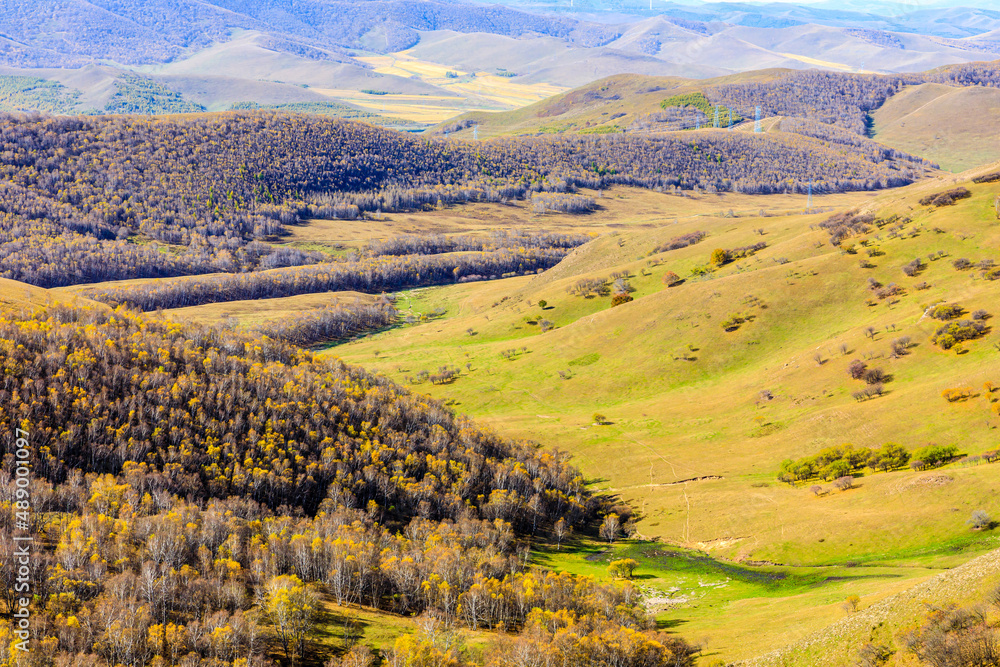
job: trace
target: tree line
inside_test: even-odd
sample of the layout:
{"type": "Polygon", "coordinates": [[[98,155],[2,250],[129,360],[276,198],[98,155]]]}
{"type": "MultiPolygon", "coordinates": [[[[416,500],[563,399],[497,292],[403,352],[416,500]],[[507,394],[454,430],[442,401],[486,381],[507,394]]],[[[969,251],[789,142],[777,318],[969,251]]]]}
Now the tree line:
{"type": "Polygon", "coordinates": [[[136,284],[127,284],[90,288],[82,293],[89,298],[113,305],[126,305],[145,311],[174,308],[230,301],[285,297],[301,294],[335,291],[355,291],[377,293],[419,286],[443,284],[470,279],[489,279],[537,272],[555,266],[568,251],[560,248],[519,248],[484,252],[436,255],[388,255],[362,258],[355,261],[331,262],[309,266],[284,268],[265,271],[172,279],[136,284]]]}
{"type": "MultiPolygon", "coordinates": [[[[694,140],[677,136],[569,136],[496,139],[484,142],[418,137],[339,119],[258,112],[237,112],[176,118],[122,117],[53,118],[6,115],[0,125],[0,275],[47,287],[85,282],[224,271],[231,272],[320,261],[316,254],[276,250],[269,244],[307,216],[358,218],[366,212],[400,210],[474,201],[504,201],[542,191],[563,194],[579,187],[599,188],[617,184],[654,188],[697,188],[763,193],[803,190],[811,180],[818,191],[873,189],[909,183],[922,172],[922,161],[884,148],[881,154],[802,136],[755,136],[743,133],[709,133],[694,140]]],[[[587,202],[572,200],[572,210],[587,202]]]]}

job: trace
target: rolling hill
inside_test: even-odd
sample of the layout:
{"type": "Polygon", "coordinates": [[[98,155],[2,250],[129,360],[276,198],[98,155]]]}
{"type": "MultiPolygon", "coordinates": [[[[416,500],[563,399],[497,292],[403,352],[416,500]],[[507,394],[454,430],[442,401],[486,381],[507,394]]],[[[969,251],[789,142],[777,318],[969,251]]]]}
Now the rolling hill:
{"type": "MultiPolygon", "coordinates": [[[[927,314],[935,303],[959,303],[970,312],[996,302],[996,281],[979,277],[996,265],[996,183],[975,184],[970,177],[939,178],[878,196],[841,201],[813,198],[824,213],[791,211],[787,214],[744,209],[753,203],[723,195],[689,198],[611,189],[591,224],[613,219],[616,225],[542,275],[494,285],[466,285],[403,292],[402,312],[446,311],[431,322],[401,327],[329,350],[330,354],[416,384],[420,369],[462,364],[461,376],[449,384],[416,386],[505,432],[560,443],[600,489],[620,494],[640,510],[642,535],[740,562],[830,568],[847,562],[859,577],[855,584],[833,585],[839,575],[802,598],[796,592],[748,601],[731,582],[700,604],[668,606],[661,618],[716,637],[716,648],[726,660],[750,658],[770,642],[792,641],[776,618],[796,627],[802,639],[837,619],[837,606],[852,589],[869,605],[906,586],[878,567],[958,563],[997,546],[996,537],[970,532],[965,520],[975,508],[998,511],[994,470],[974,458],[996,444],[992,392],[981,389],[995,371],[996,334],[970,343],[960,354],[942,349],[931,340],[943,324],[927,314]],[[930,442],[955,444],[966,459],[935,471],[866,472],[853,490],[838,491],[823,481],[789,485],[777,481],[781,462],[847,442],[874,449],[893,441],[915,450],[930,442]],[[834,246],[820,223],[847,209],[871,215],[869,230],[834,246]],[[879,397],[866,401],[851,396],[866,384],[851,379],[845,369],[855,358],[892,376],[879,397]],[[747,247],[762,240],[767,248],[704,275],[713,248],[747,247]],[[633,300],[615,308],[582,285],[611,284],[617,275],[629,283],[633,300]],[[960,185],[973,194],[951,207],[930,207],[919,200],[960,185]],[[759,612],[775,627],[752,639],[729,626],[759,612]],[[704,231],[708,239],[684,248],[663,251],[673,238],[704,231]],[[972,398],[951,404],[941,394],[951,387],[971,387],[972,398]],[[660,277],[668,269],[687,279],[677,287],[664,287],[660,277]],[[916,257],[923,267],[911,278],[902,269],[916,257]],[[871,285],[894,285],[885,298],[871,285]],[[891,353],[897,340],[906,340],[901,353],[891,353]],[[935,415],[933,420],[912,418],[916,412],[935,415]],[[966,258],[972,269],[955,268],[966,258]]],[[[990,585],[995,574],[979,567],[974,586],[942,589],[939,604],[990,585]]],[[[850,650],[825,652],[823,664],[853,664],[857,634],[850,650]]],[[[889,602],[876,617],[902,629],[916,616],[894,617],[889,602]]],[[[657,574],[652,588],[668,596],[679,574],[657,574]]]]}
{"type": "Polygon", "coordinates": [[[1000,140],[992,129],[1000,118],[1000,90],[980,87],[960,88],[928,83],[905,89],[893,97],[881,108],[873,114],[873,137],[879,142],[926,157],[948,170],[959,172],[1000,158],[1000,140]]]}
{"type": "MultiPolygon", "coordinates": [[[[886,14],[812,7],[796,9],[782,4],[749,7],[711,3],[695,7],[666,3],[654,13],[626,2],[607,12],[594,4],[577,12],[544,3],[509,6],[423,0],[367,0],[363,2],[193,2],[186,0],[94,4],[74,1],[62,4],[57,12],[44,3],[20,3],[0,18],[0,36],[0,65],[9,76],[24,77],[0,96],[0,110],[38,110],[53,113],[120,113],[123,107],[108,101],[132,76],[141,75],[144,104],[123,108],[145,113],[172,113],[204,109],[218,111],[246,102],[270,107],[298,103],[347,105],[342,118],[363,111],[370,122],[418,130],[468,111],[504,111],[535,103],[553,94],[611,76],[625,74],[711,78],[748,70],[817,68],[846,72],[914,72],[951,64],[995,59],[1000,51],[1000,16],[987,10],[930,9],[902,13],[887,7],[886,14]],[[66,89],[39,97],[35,79],[66,89]],[[164,102],[163,96],[177,95],[175,103],[164,102]]],[[[337,108],[329,106],[296,108],[334,115],[337,108]]]]}

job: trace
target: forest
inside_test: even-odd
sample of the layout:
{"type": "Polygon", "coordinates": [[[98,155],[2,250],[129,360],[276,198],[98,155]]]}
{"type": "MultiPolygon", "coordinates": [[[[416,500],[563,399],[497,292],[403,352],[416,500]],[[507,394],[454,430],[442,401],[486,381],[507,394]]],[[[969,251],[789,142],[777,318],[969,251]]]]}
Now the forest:
{"type": "Polygon", "coordinates": [[[977,86],[1000,87],[1000,62],[990,62],[959,64],[924,73],[879,75],[855,74],[814,70],[789,73],[773,81],[726,84],[707,87],[704,94],[714,104],[726,105],[752,119],[758,106],[764,116],[790,116],[840,127],[860,135],[867,135],[870,130],[869,112],[877,109],[904,86],[926,83],[941,83],[959,86],[977,86]]]}
{"type": "Polygon", "coordinates": [[[309,266],[244,273],[238,273],[89,288],[82,293],[89,298],[114,305],[127,305],[145,311],[174,308],[229,301],[282,297],[330,291],[355,291],[377,293],[430,285],[491,279],[539,272],[558,263],[569,251],[558,248],[518,248],[493,251],[437,255],[392,255],[364,258],[357,261],[331,262],[309,266]]]}
{"type": "Polygon", "coordinates": [[[885,148],[846,145],[797,135],[757,136],[741,133],[712,133],[693,139],[675,136],[570,136],[506,139],[483,142],[420,138],[350,121],[297,115],[245,112],[164,118],[132,117],[52,118],[6,115],[0,128],[0,275],[45,287],[111,280],[253,270],[318,262],[323,256],[270,246],[292,226],[309,217],[363,217],[366,212],[406,210],[474,201],[504,201],[538,192],[565,193],[579,187],[599,188],[611,185],[767,193],[804,190],[810,181],[817,192],[883,188],[912,182],[926,168],[922,160],[885,148]]]}
{"type": "MultiPolygon", "coordinates": [[[[420,627],[496,628],[486,665],[514,667],[526,649],[570,665],[596,660],[625,667],[689,666],[696,649],[675,637],[654,631],[631,582],[598,583],[592,578],[528,567],[528,540],[603,521],[612,540],[630,525],[628,508],[589,494],[582,477],[561,452],[500,438],[428,398],[413,395],[385,379],[269,338],[254,338],[223,329],[185,326],[130,311],[55,307],[0,317],[0,339],[4,344],[0,423],[11,432],[19,428],[34,449],[31,530],[42,538],[28,577],[32,588],[32,665],[149,665],[264,666],[279,658],[293,665],[314,653],[311,634],[321,604],[320,586],[338,604],[354,603],[427,619],[420,627]]],[[[399,639],[385,657],[398,665],[464,665],[459,651],[421,630],[399,639]]],[[[2,443],[5,467],[0,482],[0,528],[10,534],[15,528],[14,442],[2,443]]],[[[2,569],[7,613],[19,603],[13,593],[14,568],[2,569]]],[[[0,627],[0,660],[13,658],[11,627],[0,627]]],[[[355,647],[342,664],[372,664],[367,649],[355,647]]]]}

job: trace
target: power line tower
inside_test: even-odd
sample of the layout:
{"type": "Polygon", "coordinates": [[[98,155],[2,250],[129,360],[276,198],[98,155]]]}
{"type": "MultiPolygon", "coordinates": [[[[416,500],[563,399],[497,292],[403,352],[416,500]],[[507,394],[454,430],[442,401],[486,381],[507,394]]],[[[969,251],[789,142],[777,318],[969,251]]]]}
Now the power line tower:
{"type": "Polygon", "coordinates": [[[728,129],[731,129],[733,125],[733,117],[732,110],[730,107],[728,117],[728,129]]]}
{"type": "Polygon", "coordinates": [[[714,128],[719,128],[720,124],[720,110],[717,104],[714,111],[714,128]]]}
{"type": "Polygon", "coordinates": [[[756,105],[754,132],[759,134],[761,131],[761,107],[757,106],[756,105]]]}
{"type": "Polygon", "coordinates": [[[807,210],[807,211],[811,209],[812,201],[813,182],[811,179],[808,186],[807,210]]]}
{"type": "Polygon", "coordinates": [[[478,125],[474,125],[473,139],[478,142],[478,125]]]}

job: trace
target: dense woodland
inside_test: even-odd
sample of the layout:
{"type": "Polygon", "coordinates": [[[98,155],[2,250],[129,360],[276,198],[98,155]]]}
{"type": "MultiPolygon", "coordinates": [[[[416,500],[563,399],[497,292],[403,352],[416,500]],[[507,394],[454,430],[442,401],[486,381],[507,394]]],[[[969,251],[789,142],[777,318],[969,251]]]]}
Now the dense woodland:
{"type": "Polygon", "coordinates": [[[840,127],[865,136],[870,130],[869,113],[878,108],[905,85],[915,85],[930,82],[961,86],[981,86],[1000,87],[1000,61],[962,64],[925,73],[881,75],[853,74],[814,70],[790,73],[773,81],[725,84],[710,87],[705,90],[705,96],[714,104],[728,105],[750,119],[755,117],[755,107],[760,107],[764,116],[782,115],[796,117],[840,127]]]}
{"type": "Polygon", "coordinates": [[[62,118],[5,117],[0,125],[0,275],[44,286],[224,271],[242,271],[314,262],[321,258],[289,250],[276,251],[262,240],[275,238],[304,217],[356,217],[366,211],[409,209],[471,201],[500,201],[543,190],[561,193],[578,186],[601,187],[612,184],[709,189],[761,193],[802,190],[810,180],[818,191],[882,188],[909,183],[925,168],[921,160],[887,149],[855,148],[797,136],[762,137],[739,133],[708,133],[693,140],[676,136],[570,136],[473,142],[423,139],[362,124],[317,117],[255,113],[232,113],[167,119],[136,117],[62,118]]]}
{"type": "Polygon", "coordinates": [[[539,272],[558,263],[567,254],[565,249],[518,248],[493,251],[436,255],[377,256],[356,261],[323,263],[318,265],[254,272],[174,279],[133,284],[125,283],[92,288],[83,291],[87,297],[114,305],[127,305],[146,311],[239,300],[272,298],[331,291],[357,291],[373,293],[461,281],[484,280],[539,272]]]}
{"type": "MultiPolygon", "coordinates": [[[[525,538],[588,525],[607,513],[616,530],[628,511],[587,495],[583,479],[560,452],[499,438],[425,397],[415,396],[384,379],[267,338],[255,339],[220,329],[187,327],[123,310],[80,310],[59,306],[41,312],[0,315],[0,339],[4,344],[0,421],[8,432],[24,428],[33,451],[32,524],[41,551],[32,564],[32,665],[262,665],[277,657],[292,664],[310,651],[309,632],[321,597],[408,614],[430,614],[436,624],[500,629],[497,649],[487,662],[512,667],[525,649],[565,657],[573,665],[597,658],[624,667],[689,665],[693,649],[679,640],[652,632],[637,590],[628,583],[604,585],[586,577],[528,569],[525,538]]],[[[400,640],[388,657],[393,665],[461,664],[456,652],[420,634],[400,640]]],[[[16,485],[6,471],[0,478],[0,531],[13,532],[16,485]]],[[[15,569],[3,568],[6,611],[17,605],[10,587],[15,569]]],[[[12,657],[10,627],[0,626],[0,659],[12,657]]],[[[4,471],[12,470],[14,443],[3,441],[4,471]]]]}
{"type": "Polygon", "coordinates": [[[270,320],[253,328],[256,333],[297,345],[306,346],[335,341],[339,341],[386,327],[396,322],[399,315],[389,299],[382,299],[373,304],[341,304],[303,311],[294,316],[278,319],[270,320]]]}

